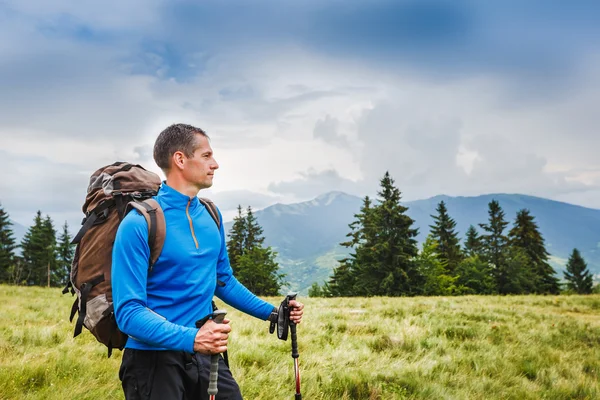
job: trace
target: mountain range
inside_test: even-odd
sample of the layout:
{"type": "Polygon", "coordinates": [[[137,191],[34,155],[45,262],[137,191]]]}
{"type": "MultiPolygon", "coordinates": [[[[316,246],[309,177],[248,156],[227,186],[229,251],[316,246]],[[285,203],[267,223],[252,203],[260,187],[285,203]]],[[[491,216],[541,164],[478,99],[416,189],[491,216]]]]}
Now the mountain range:
{"type": "MultiPolygon", "coordinates": [[[[339,260],[348,254],[348,249],[338,245],[345,240],[351,223],[362,204],[362,199],[342,192],[329,192],[310,201],[292,204],[276,204],[255,212],[255,216],[264,230],[265,244],[272,247],[278,254],[277,259],[288,283],[288,288],[304,294],[314,282],[321,284],[328,279],[339,260]]],[[[588,208],[542,198],[518,194],[490,194],[470,197],[454,197],[442,195],[422,200],[402,202],[408,209],[406,213],[414,220],[419,233],[417,239],[420,244],[424,241],[433,223],[432,215],[436,214],[435,210],[440,201],[444,201],[450,216],[458,223],[456,228],[461,239],[471,224],[481,232],[478,224],[488,222],[488,205],[493,199],[497,200],[505,213],[505,219],[510,222],[508,232],[519,209],[529,209],[534,217],[546,242],[546,248],[551,254],[550,262],[562,280],[564,267],[573,248],[578,248],[587,262],[589,270],[596,275],[600,274],[600,210],[588,208]]],[[[13,221],[13,229],[18,244],[25,234],[27,228],[13,221]]],[[[226,233],[230,231],[233,221],[225,222],[226,233]]]]}
{"type": "MultiPolygon", "coordinates": [[[[273,247],[278,253],[278,259],[291,289],[305,293],[314,282],[321,284],[328,279],[338,260],[348,254],[348,250],[340,245],[350,230],[348,226],[362,205],[362,199],[342,192],[329,192],[310,201],[293,204],[277,204],[255,212],[255,216],[264,230],[265,244],[273,247]]],[[[595,274],[600,274],[600,210],[588,208],[542,198],[518,194],[490,194],[472,197],[453,197],[442,195],[422,200],[402,202],[409,209],[406,213],[414,220],[419,232],[417,239],[420,244],[424,241],[434,221],[432,217],[439,202],[444,200],[450,216],[457,222],[456,228],[461,239],[471,224],[481,233],[478,223],[488,223],[488,203],[497,199],[505,214],[505,218],[509,223],[507,231],[511,228],[517,212],[522,209],[530,210],[546,242],[546,248],[551,254],[550,262],[557,272],[558,277],[562,279],[564,267],[573,248],[578,248],[588,263],[588,268],[595,274]]],[[[232,221],[226,224],[227,232],[231,227],[232,221]]]]}

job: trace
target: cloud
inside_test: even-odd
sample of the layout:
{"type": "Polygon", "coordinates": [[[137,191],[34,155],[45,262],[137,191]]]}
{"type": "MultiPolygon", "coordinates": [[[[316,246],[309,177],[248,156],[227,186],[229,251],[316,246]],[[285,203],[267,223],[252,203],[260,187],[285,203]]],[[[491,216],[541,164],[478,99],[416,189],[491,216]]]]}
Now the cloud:
{"type": "Polygon", "coordinates": [[[461,142],[461,121],[450,112],[431,118],[429,113],[419,107],[418,100],[413,98],[417,103],[410,104],[403,101],[397,102],[383,102],[376,105],[371,110],[366,110],[357,123],[358,136],[364,145],[359,159],[364,177],[364,190],[373,193],[386,170],[390,172],[403,192],[409,193],[412,198],[429,195],[428,191],[443,193],[450,191],[453,185],[465,179],[466,172],[455,162],[461,142]]]}
{"type": "Polygon", "coordinates": [[[341,191],[352,194],[357,192],[358,188],[356,182],[341,177],[337,171],[332,169],[319,172],[313,169],[310,169],[305,172],[299,172],[300,177],[296,179],[282,182],[272,183],[268,186],[269,190],[276,193],[287,194],[293,195],[299,199],[313,198],[325,193],[332,191],[341,191]]]}
{"type": "Polygon", "coordinates": [[[145,145],[141,146],[138,146],[134,147],[133,151],[135,155],[134,159],[138,160],[140,160],[143,162],[148,162],[153,159],[153,150],[154,150],[152,145],[145,145]]]}
{"type": "Polygon", "coordinates": [[[63,221],[68,221],[72,229],[80,224],[83,217],[82,206],[85,200],[87,186],[89,182],[89,174],[82,172],[86,169],[80,165],[53,162],[43,157],[27,157],[26,163],[19,155],[0,150],[4,173],[0,185],[1,202],[3,206],[13,220],[28,227],[33,220],[36,211],[41,210],[44,215],[51,215],[56,225],[62,225],[63,221]]]}
{"type": "Polygon", "coordinates": [[[315,138],[324,140],[327,143],[341,147],[349,147],[349,144],[345,136],[340,135],[338,132],[339,121],[335,118],[327,114],[324,119],[321,119],[316,122],[313,132],[315,138]]]}
{"type": "Polygon", "coordinates": [[[600,12],[598,2],[556,3],[550,4],[541,1],[519,2],[485,2],[432,0],[428,1],[409,0],[401,1],[381,0],[370,2],[351,0],[342,3],[309,1],[297,3],[281,2],[185,2],[171,3],[162,9],[161,32],[164,41],[175,45],[179,52],[188,53],[200,46],[209,52],[225,48],[240,53],[259,53],[265,49],[278,49],[300,47],[321,56],[347,60],[352,63],[364,63],[391,67],[410,66],[436,78],[461,78],[470,74],[496,74],[525,83],[547,86],[549,77],[555,83],[574,71],[581,56],[598,48],[598,43],[590,38],[598,36],[600,28],[592,16],[600,12]],[[233,6],[237,13],[230,12],[233,6]]]}
{"type": "Polygon", "coordinates": [[[246,201],[257,209],[276,201],[304,200],[334,189],[362,195],[375,193],[382,174],[389,169],[407,200],[444,193],[453,195],[476,194],[491,191],[519,191],[599,207],[597,164],[600,81],[597,38],[600,29],[594,18],[600,6],[593,1],[574,4],[413,1],[263,3],[164,1],[95,4],[60,0],[56,2],[10,1],[0,4],[0,102],[1,174],[9,179],[0,186],[1,201],[20,223],[28,223],[36,209],[57,213],[57,222],[80,212],[79,191],[87,185],[87,178],[96,168],[117,160],[133,160],[160,174],[150,156],[156,135],[172,122],[188,122],[208,131],[220,167],[215,182],[215,199],[224,210],[246,201]],[[36,187],[53,196],[33,193],[36,187]]]}

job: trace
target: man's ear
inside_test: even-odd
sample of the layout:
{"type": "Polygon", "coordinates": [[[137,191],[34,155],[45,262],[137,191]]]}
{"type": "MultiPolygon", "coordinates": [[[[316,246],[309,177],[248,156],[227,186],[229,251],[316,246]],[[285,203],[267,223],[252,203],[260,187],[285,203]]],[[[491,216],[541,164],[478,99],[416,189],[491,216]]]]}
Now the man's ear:
{"type": "Polygon", "coordinates": [[[180,151],[176,151],[172,156],[172,163],[173,167],[179,169],[179,170],[183,169],[186,159],[184,153],[180,151]]]}

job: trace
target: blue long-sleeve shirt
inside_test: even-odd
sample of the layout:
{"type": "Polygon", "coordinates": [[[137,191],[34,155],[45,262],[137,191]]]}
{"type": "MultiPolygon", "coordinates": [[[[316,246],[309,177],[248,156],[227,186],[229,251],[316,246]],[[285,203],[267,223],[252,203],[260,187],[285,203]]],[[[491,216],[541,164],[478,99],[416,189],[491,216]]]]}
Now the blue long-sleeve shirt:
{"type": "Polygon", "coordinates": [[[134,210],[125,217],[119,226],[113,247],[112,280],[112,291],[115,315],[120,330],[130,336],[125,347],[146,350],[178,350],[192,353],[194,340],[198,331],[194,323],[212,312],[212,300],[214,295],[233,307],[265,321],[275,307],[254,295],[233,277],[227,253],[223,223],[219,228],[197,197],[190,197],[175,190],[163,182],[156,199],[163,209],[166,221],[166,236],[162,253],[150,272],[148,266],[150,253],[147,222],[141,214],[134,210]],[[225,284],[217,286],[217,280],[225,284]]]}

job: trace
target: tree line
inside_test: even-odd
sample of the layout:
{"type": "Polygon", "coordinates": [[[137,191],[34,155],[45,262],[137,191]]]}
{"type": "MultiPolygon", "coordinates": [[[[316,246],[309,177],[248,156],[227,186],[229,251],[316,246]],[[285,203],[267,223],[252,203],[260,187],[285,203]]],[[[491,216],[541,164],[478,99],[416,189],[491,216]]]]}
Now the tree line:
{"type": "MultiPolygon", "coordinates": [[[[309,291],[309,296],[402,296],[425,295],[498,294],[556,294],[563,290],[583,294],[593,292],[593,278],[581,254],[577,249],[573,249],[564,272],[565,285],[561,285],[550,263],[544,240],[532,214],[526,209],[518,211],[512,227],[507,230],[509,224],[499,203],[493,199],[488,206],[488,221],[480,224],[481,234],[473,225],[468,228],[462,246],[456,228],[456,224],[443,201],[438,204],[428,236],[419,250],[416,239],[419,230],[413,227],[414,222],[405,212],[409,209],[400,203],[401,193],[387,171],[380,183],[378,198],[374,201],[367,195],[353,222],[349,224],[350,231],[342,245],[350,250],[349,256],[341,260],[329,280],[320,287],[316,282],[309,291]]],[[[48,286],[62,286],[67,283],[74,252],[66,221],[59,236],[51,219],[38,211],[31,226],[20,243],[16,243],[8,215],[0,204],[0,283],[48,286]],[[15,252],[19,246],[21,250],[20,256],[15,252]]],[[[265,245],[263,231],[250,206],[245,211],[239,205],[230,230],[227,249],[231,266],[237,279],[256,294],[265,296],[278,295],[285,282],[276,259],[277,253],[265,245]]]]}
{"type": "Polygon", "coordinates": [[[481,232],[471,225],[467,231],[463,245],[456,230],[456,222],[450,215],[445,203],[441,201],[437,206],[427,238],[419,250],[416,239],[418,230],[412,226],[414,222],[405,212],[409,209],[400,203],[401,193],[387,171],[380,183],[380,189],[375,203],[368,195],[363,200],[362,205],[354,220],[349,226],[348,240],[340,244],[350,250],[349,256],[341,260],[329,280],[321,286],[316,282],[309,291],[309,296],[390,296],[492,294],[559,294],[562,290],[582,294],[592,293],[594,279],[578,249],[573,249],[564,272],[564,288],[549,262],[549,253],[545,246],[545,242],[533,215],[526,208],[518,211],[511,228],[499,203],[493,199],[488,205],[488,221],[478,224],[481,232]]]}
{"type": "MultiPolygon", "coordinates": [[[[43,217],[41,211],[37,211],[34,221],[19,245],[16,241],[8,213],[0,206],[0,283],[54,287],[65,286],[70,278],[70,270],[73,259],[75,246],[71,244],[72,238],[68,231],[68,223],[64,224],[60,234],[55,230],[53,221],[49,216],[43,217]],[[17,253],[19,247],[21,252],[17,253]]],[[[238,206],[238,214],[229,233],[227,248],[231,266],[237,279],[256,294],[265,296],[278,295],[282,285],[284,285],[284,275],[279,272],[280,267],[275,260],[277,255],[270,247],[265,247],[263,231],[250,207],[244,213],[241,206],[238,206]]]]}
{"type": "Polygon", "coordinates": [[[17,244],[8,213],[0,206],[0,283],[47,286],[65,286],[69,279],[70,269],[74,253],[74,246],[70,243],[72,239],[68,231],[68,225],[65,221],[60,235],[55,228],[52,220],[49,216],[43,217],[41,211],[37,211],[33,224],[29,229],[19,244],[17,244]],[[22,249],[20,254],[16,253],[18,248],[22,249]]]}

